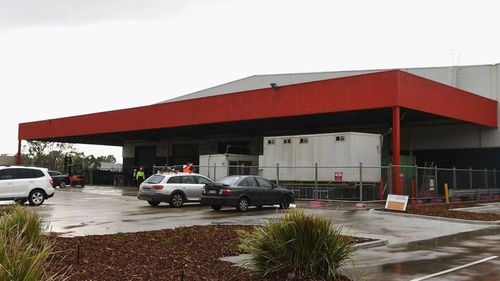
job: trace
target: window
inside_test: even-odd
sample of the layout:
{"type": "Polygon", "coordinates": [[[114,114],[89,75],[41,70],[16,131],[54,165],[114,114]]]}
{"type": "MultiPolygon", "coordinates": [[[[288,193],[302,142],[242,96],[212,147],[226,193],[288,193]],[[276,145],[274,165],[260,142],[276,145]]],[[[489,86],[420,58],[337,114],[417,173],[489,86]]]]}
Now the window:
{"type": "Polygon", "coordinates": [[[345,141],[345,136],[336,136],[336,141],[345,141]]]}
{"type": "Polygon", "coordinates": [[[210,180],[200,176],[197,176],[196,178],[199,184],[208,184],[212,182],[210,180]]]}
{"type": "Polygon", "coordinates": [[[16,174],[15,178],[22,179],[37,178],[44,177],[44,173],[42,171],[34,169],[30,169],[20,168],[21,169],[16,169],[16,171],[14,173],[16,174]]]}
{"type": "Polygon", "coordinates": [[[303,144],[308,143],[308,138],[300,138],[300,143],[303,144]]]}
{"type": "Polygon", "coordinates": [[[273,139],[269,139],[267,143],[269,144],[267,145],[274,145],[275,144],[275,140],[273,139]]]}
{"type": "Polygon", "coordinates": [[[57,171],[50,171],[48,172],[50,176],[58,176],[63,174],[57,171]]]}
{"type": "Polygon", "coordinates": [[[181,183],[190,184],[196,184],[196,180],[195,180],[194,176],[182,176],[181,179],[181,183]]]}
{"type": "Polygon", "coordinates": [[[272,185],[270,181],[269,183],[269,181],[265,179],[260,177],[256,177],[255,179],[256,179],[259,185],[259,186],[263,187],[272,188],[272,185]]]}
{"type": "Polygon", "coordinates": [[[288,139],[284,139],[283,142],[285,144],[290,144],[291,143],[291,139],[289,137],[288,139]]]}
{"type": "Polygon", "coordinates": [[[257,182],[256,182],[254,177],[248,177],[244,179],[237,185],[242,186],[256,187],[258,186],[257,182]]]}
{"type": "Polygon", "coordinates": [[[150,177],[146,180],[146,183],[153,184],[157,184],[162,182],[162,181],[165,177],[161,175],[154,175],[150,177]]]}
{"type": "Polygon", "coordinates": [[[217,183],[230,186],[235,184],[240,178],[241,177],[235,176],[229,176],[218,180],[217,183]]]}
{"type": "Polygon", "coordinates": [[[181,176],[176,176],[169,178],[167,182],[168,183],[181,183],[181,176]]]}
{"type": "Polygon", "coordinates": [[[3,169],[5,170],[0,170],[0,180],[4,180],[13,179],[14,177],[14,169],[3,169]]]}

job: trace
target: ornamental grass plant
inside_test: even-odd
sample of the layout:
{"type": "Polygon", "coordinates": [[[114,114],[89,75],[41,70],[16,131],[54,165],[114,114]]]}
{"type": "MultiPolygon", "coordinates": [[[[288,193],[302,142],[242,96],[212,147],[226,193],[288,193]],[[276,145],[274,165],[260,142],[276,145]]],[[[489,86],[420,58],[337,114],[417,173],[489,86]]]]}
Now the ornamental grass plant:
{"type": "Polygon", "coordinates": [[[240,249],[252,256],[245,265],[250,269],[265,277],[275,277],[281,279],[319,278],[329,280],[334,280],[340,277],[340,273],[345,264],[351,260],[354,249],[351,245],[350,238],[341,234],[341,228],[334,228],[328,219],[305,214],[302,210],[294,209],[285,215],[283,219],[271,219],[263,226],[256,227],[252,232],[240,232],[241,242],[240,249]]]}
{"type": "Polygon", "coordinates": [[[45,272],[44,265],[49,258],[52,252],[52,248],[51,244],[43,234],[42,222],[36,213],[30,211],[25,207],[14,205],[15,206],[3,207],[0,213],[0,280],[11,281],[15,281],[64,280],[63,276],[59,274],[50,275],[45,272]]]}

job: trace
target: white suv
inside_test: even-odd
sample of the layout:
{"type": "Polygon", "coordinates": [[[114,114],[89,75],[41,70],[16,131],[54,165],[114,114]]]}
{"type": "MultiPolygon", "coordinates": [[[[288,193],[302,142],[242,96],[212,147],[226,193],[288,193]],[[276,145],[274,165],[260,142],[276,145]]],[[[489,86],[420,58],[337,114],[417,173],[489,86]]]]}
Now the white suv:
{"type": "Polygon", "coordinates": [[[202,188],[208,183],[212,183],[212,180],[204,176],[193,173],[166,173],[162,174],[156,174],[151,176],[143,182],[140,186],[138,194],[138,199],[145,200],[152,206],[156,207],[162,202],[166,202],[173,207],[181,207],[184,202],[190,201],[199,202],[201,198],[202,188]]]}
{"type": "Polygon", "coordinates": [[[0,166],[0,200],[13,200],[23,205],[28,200],[29,204],[33,206],[41,205],[44,201],[54,195],[54,189],[52,186],[53,181],[51,177],[48,173],[48,169],[33,167],[9,166],[0,166]]]}

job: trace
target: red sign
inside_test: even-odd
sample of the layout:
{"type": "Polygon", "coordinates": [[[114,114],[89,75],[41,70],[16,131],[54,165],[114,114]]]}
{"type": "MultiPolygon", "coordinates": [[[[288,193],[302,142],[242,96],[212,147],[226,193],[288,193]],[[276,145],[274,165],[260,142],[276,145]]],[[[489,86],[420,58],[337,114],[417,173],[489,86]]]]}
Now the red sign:
{"type": "Polygon", "coordinates": [[[337,181],[342,181],[343,176],[343,172],[334,172],[334,180],[337,181]]]}

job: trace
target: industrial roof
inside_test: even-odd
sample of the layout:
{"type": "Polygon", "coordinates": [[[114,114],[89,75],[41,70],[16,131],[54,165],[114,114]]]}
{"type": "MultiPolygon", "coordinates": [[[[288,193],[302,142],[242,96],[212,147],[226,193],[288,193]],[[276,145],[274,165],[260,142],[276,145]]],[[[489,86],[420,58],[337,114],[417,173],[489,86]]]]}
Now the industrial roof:
{"type": "MultiPolygon", "coordinates": [[[[275,121],[306,116],[313,117],[328,114],[368,111],[387,109],[397,106],[422,114],[466,122],[494,128],[497,128],[497,102],[493,100],[399,70],[391,70],[357,75],[353,74],[336,78],[326,78],[335,73],[297,74],[255,76],[220,86],[219,90],[212,88],[163,103],[126,109],[19,124],[19,139],[31,140],[32,139],[57,141],[121,145],[125,140],[145,136],[147,131],[152,136],[163,135],[168,137],[167,130],[175,130],[176,137],[188,132],[178,129],[199,126],[195,129],[200,131],[200,126],[206,127],[221,124],[227,124],[262,121],[259,125],[269,127],[286,124],[275,121]],[[294,84],[299,79],[314,79],[324,79],[323,80],[294,84]],[[269,82],[278,84],[275,89],[265,83],[269,82]],[[250,90],[242,91],[246,82],[250,90]],[[240,92],[231,92],[236,85],[240,92]]],[[[322,118],[332,125],[335,120],[330,117],[322,118]]],[[[222,131],[231,131],[232,126],[218,128],[222,131]]],[[[374,122],[369,117],[358,122],[374,122]]],[[[250,129],[255,130],[260,127],[254,125],[250,129]]]]}

